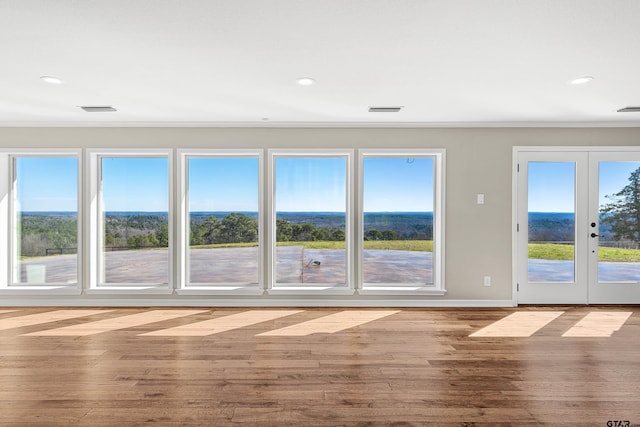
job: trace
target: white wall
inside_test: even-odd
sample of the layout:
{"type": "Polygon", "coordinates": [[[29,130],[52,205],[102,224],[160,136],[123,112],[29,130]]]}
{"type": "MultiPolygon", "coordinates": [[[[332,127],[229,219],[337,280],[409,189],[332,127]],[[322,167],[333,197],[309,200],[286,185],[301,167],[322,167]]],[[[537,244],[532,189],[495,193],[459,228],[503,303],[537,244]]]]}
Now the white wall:
{"type": "MultiPolygon", "coordinates": [[[[514,146],[640,146],[640,128],[179,128],[162,127],[158,128],[0,128],[0,148],[116,148],[120,147],[171,148],[446,148],[446,296],[425,297],[417,302],[414,298],[400,297],[370,298],[309,301],[303,298],[272,300],[266,298],[238,302],[249,305],[326,303],[336,305],[508,305],[512,300],[512,155],[514,146]],[[485,205],[476,205],[476,193],[485,193],[485,205]],[[492,287],[484,287],[482,281],[484,275],[492,275],[492,287]]],[[[151,302],[179,305],[203,304],[208,305],[237,304],[238,300],[216,297],[192,299],[170,296],[140,299],[131,296],[105,297],[105,301],[82,295],[74,299],[66,296],[64,302],[70,304],[96,303],[111,304],[118,303],[134,305],[151,302]]],[[[31,298],[0,296],[0,305],[55,304],[61,302],[54,299],[38,297],[31,298]]]]}

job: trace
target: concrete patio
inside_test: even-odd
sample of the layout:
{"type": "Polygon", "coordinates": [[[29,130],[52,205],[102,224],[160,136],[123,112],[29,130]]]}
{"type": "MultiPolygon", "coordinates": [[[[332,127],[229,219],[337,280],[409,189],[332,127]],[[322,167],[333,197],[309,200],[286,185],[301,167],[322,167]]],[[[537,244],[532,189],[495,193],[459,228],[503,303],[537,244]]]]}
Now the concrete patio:
{"type": "MultiPolygon", "coordinates": [[[[306,283],[317,284],[344,285],[346,281],[345,250],[306,249],[302,246],[283,246],[276,249],[276,282],[283,284],[306,283]]],[[[258,248],[242,248],[193,249],[189,251],[189,270],[191,283],[258,283],[258,248]]],[[[432,279],[432,254],[428,252],[421,252],[386,250],[365,250],[363,262],[364,278],[367,283],[430,283],[432,279]]],[[[132,251],[105,252],[105,261],[106,283],[166,283],[168,276],[168,250],[130,250],[132,251]]],[[[76,279],[76,255],[60,255],[26,260],[22,264],[23,281],[27,282],[28,272],[40,271],[45,276],[48,283],[67,283],[76,279]]]]}
{"type": "MultiPolygon", "coordinates": [[[[346,281],[345,250],[307,249],[302,246],[283,246],[276,249],[276,283],[281,284],[308,283],[313,284],[344,285],[346,281]]],[[[223,283],[238,283],[247,284],[258,283],[258,248],[240,248],[196,249],[189,251],[190,260],[189,264],[190,284],[223,283]]],[[[364,283],[403,283],[420,284],[432,282],[432,253],[424,252],[389,250],[365,250],[363,260],[364,283]]],[[[106,283],[166,283],[168,279],[168,250],[132,250],[105,253],[106,283]]],[[[26,260],[22,264],[23,282],[39,283],[44,275],[46,283],[68,283],[76,278],[76,255],[60,255],[26,260]]],[[[560,282],[573,281],[573,261],[529,260],[529,281],[556,281],[560,282]]],[[[599,279],[603,282],[640,282],[640,263],[600,262],[599,267],[599,279]]]]}

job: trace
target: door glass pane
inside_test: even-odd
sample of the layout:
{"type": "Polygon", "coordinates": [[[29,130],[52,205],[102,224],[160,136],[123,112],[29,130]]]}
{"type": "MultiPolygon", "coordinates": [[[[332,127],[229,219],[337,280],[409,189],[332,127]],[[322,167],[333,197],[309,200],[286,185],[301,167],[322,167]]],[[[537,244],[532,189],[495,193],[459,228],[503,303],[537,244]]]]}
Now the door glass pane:
{"type": "Polygon", "coordinates": [[[189,236],[190,240],[188,253],[189,265],[189,283],[230,283],[258,284],[258,206],[259,202],[258,187],[258,158],[205,157],[193,157],[188,159],[188,205],[190,224],[189,236]]]}
{"type": "Polygon", "coordinates": [[[599,162],[599,190],[600,222],[598,230],[598,282],[640,282],[640,162],[599,162]]]}
{"type": "Polygon", "coordinates": [[[168,159],[164,157],[101,157],[102,183],[103,253],[103,282],[111,284],[116,283],[146,283],[161,284],[168,283],[169,260],[168,249],[169,242],[168,223],[168,159]]]}
{"type": "Polygon", "coordinates": [[[72,284],[78,282],[78,160],[74,157],[17,157],[15,161],[16,171],[14,216],[16,224],[16,239],[14,243],[16,258],[16,271],[14,282],[22,284],[33,284],[56,283],[72,284]]]}
{"type": "Polygon", "coordinates": [[[318,284],[338,286],[346,284],[346,205],[347,159],[343,157],[276,157],[275,162],[276,253],[275,278],[276,284],[318,284]]]}
{"type": "Polygon", "coordinates": [[[528,162],[528,282],[575,282],[575,177],[576,171],[574,162],[528,162]]]}
{"type": "Polygon", "coordinates": [[[363,283],[408,284],[433,284],[433,211],[434,201],[433,159],[426,157],[407,158],[403,157],[365,157],[363,161],[364,190],[363,195],[363,222],[364,226],[363,245],[363,283]]]}

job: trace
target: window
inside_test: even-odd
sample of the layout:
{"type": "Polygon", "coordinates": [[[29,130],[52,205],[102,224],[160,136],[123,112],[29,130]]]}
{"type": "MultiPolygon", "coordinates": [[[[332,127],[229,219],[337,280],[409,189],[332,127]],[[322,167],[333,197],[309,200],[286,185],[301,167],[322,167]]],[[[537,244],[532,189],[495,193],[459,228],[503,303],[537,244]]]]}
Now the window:
{"type": "Polygon", "coordinates": [[[273,288],[295,288],[299,290],[314,289],[346,288],[352,284],[350,255],[351,251],[350,227],[351,219],[350,177],[352,156],[350,151],[317,151],[309,150],[294,152],[273,150],[271,154],[272,192],[272,240],[271,263],[273,288]]]}
{"type": "Polygon", "coordinates": [[[79,282],[79,247],[80,237],[78,200],[79,188],[79,165],[77,152],[51,153],[34,151],[29,153],[13,153],[7,157],[11,172],[10,197],[8,222],[11,230],[9,241],[10,251],[10,286],[25,286],[33,289],[58,287],[77,287],[79,282]]]}
{"type": "Polygon", "coordinates": [[[360,243],[361,275],[364,289],[371,288],[389,287],[408,290],[427,289],[442,290],[442,252],[442,152],[418,150],[406,151],[366,150],[361,152],[361,178],[362,198],[360,216],[362,226],[360,243]]]}
{"type": "Polygon", "coordinates": [[[90,153],[92,169],[95,174],[95,181],[91,191],[97,195],[92,198],[92,209],[95,213],[92,223],[92,236],[95,258],[93,288],[104,286],[128,286],[135,290],[144,287],[164,287],[168,289],[171,282],[171,239],[170,178],[170,152],[162,151],[129,152],[120,151],[116,153],[94,152],[90,153]]]}
{"type": "Polygon", "coordinates": [[[272,149],[265,163],[263,149],[168,149],[95,149],[75,150],[0,150],[0,168],[8,172],[0,175],[0,230],[7,230],[0,234],[0,291],[7,293],[54,292],[65,293],[216,294],[243,295],[279,294],[356,295],[444,294],[444,210],[444,150],[359,150],[359,162],[355,164],[353,149],[272,149]],[[174,165],[174,153],[179,161],[174,165]]]}
{"type": "Polygon", "coordinates": [[[575,239],[576,233],[575,210],[576,196],[576,162],[550,162],[533,161],[528,163],[528,189],[527,193],[528,221],[528,270],[527,281],[532,282],[563,282],[574,283],[576,275],[575,254],[575,239]]]}
{"type": "Polygon", "coordinates": [[[185,289],[208,287],[232,290],[250,286],[256,288],[262,283],[261,226],[260,202],[261,152],[255,151],[228,152],[224,151],[183,152],[181,158],[184,179],[184,216],[183,225],[185,244],[183,269],[185,273],[182,280],[185,289]]]}

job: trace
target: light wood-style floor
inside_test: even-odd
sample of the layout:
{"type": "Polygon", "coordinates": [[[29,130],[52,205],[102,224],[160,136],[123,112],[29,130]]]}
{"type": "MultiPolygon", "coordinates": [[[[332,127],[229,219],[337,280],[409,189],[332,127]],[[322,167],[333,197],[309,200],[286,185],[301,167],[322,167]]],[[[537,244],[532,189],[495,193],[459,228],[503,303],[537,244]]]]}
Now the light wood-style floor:
{"type": "Polygon", "coordinates": [[[620,420],[640,425],[640,307],[564,307],[554,306],[511,309],[462,309],[224,308],[0,308],[0,426],[124,426],[148,424],[164,425],[249,426],[463,425],[579,425],[608,426],[607,421],[620,420]]]}

